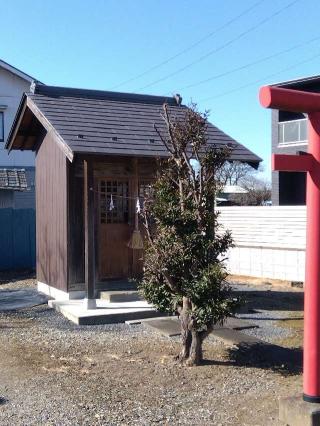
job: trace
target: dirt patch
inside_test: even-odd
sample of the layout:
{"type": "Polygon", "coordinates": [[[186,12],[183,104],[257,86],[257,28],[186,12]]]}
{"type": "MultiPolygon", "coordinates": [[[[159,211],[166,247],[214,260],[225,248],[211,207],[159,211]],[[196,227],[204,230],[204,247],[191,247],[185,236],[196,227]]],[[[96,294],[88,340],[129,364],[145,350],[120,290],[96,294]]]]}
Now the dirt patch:
{"type": "Polygon", "coordinates": [[[279,344],[285,347],[292,348],[302,348],[303,342],[303,313],[301,310],[300,316],[298,312],[290,313],[290,317],[285,319],[279,320],[276,322],[276,326],[290,330],[291,332],[290,336],[278,340],[278,344],[279,344]]]}
{"type": "Polygon", "coordinates": [[[241,284],[250,284],[256,286],[265,286],[284,287],[286,288],[295,289],[296,287],[301,288],[301,287],[298,283],[285,280],[272,279],[247,276],[237,275],[229,275],[228,278],[229,281],[241,284]]]}
{"type": "MultiPolygon", "coordinates": [[[[273,393],[284,394],[297,385],[298,376],[285,378],[279,374],[259,366],[239,365],[230,359],[228,350],[221,345],[205,344],[206,365],[195,368],[179,367],[172,358],[178,351],[178,342],[161,341],[148,337],[137,337],[131,341],[127,340],[112,345],[112,349],[101,345],[90,348],[80,345],[73,346],[72,355],[61,344],[61,350],[36,347],[27,343],[12,343],[8,349],[0,348],[0,359],[11,361],[0,362],[0,371],[7,370],[4,381],[11,404],[15,398],[12,385],[22,391],[20,383],[24,384],[24,397],[30,404],[28,408],[23,404],[23,416],[30,420],[28,411],[33,405],[28,396],[31,384],[35,382],[51,390],[51,401],[59,401],[60,407],[67,414],[66,402],[74,407],[71,411],[73,424],[115,424],[119,425],[140,424],[220,424],[258,425],[277,424],[277,403],[273,393]],[[59,383],[59,395],[54,392],[59,383]],[[264,417],[268,411],[268,423],[264,417]]],[[[50,420],[49,424],[69,424],[57,422],[49,405],[45,408],[42,401],[44,396],[40,387],[37,391],[38,396],[37,401],[50,420]]],[[[15,424],[24,424],[17,415],[15,424]]],[[[10,411],[10,401],[5,409],[10,411]]]]}

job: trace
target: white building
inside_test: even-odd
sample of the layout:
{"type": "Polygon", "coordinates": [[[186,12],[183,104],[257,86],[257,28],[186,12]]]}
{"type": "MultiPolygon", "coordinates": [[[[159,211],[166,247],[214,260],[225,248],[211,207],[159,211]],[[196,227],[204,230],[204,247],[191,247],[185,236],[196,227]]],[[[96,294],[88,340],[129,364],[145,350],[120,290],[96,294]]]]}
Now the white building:
{"type": "Polygon", "coordinates": [[[21,71],[1,60],[0,61],[0,167],[34,167],[34,155],[30,152],[13,152],[8,155],[8,153],[4,148],[5,142],[7,138],[23,93],[29,91],[31,85],[35,80],[34,78],[21,71]]]}
{"type": "Polygon", "coordinates": [[[15,117],[23,92],[29,92],[31,85],[37,80],[0,59],[0,242],[0,269],[16,269],[33,267],[35,263],[35,190],[34,186],[35,176],[34,153],[26,151],[16,151],[9,154],[5,148],[5,144],[15,117]]]}

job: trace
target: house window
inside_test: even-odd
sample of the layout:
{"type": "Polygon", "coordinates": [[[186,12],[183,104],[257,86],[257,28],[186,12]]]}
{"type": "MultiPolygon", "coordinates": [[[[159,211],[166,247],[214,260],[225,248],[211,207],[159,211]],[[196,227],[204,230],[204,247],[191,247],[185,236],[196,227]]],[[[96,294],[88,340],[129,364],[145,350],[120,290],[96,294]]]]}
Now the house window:
{"type": "Polygon", "coordinates": [[[279,145],[289,145],[297,143],[307,143],[307,119],[302,119],[298,120],[279,122],[279,145]]]}
{"type": "Polygon", "coordinates": [[[306,172],[279,172],[279,205],[294,205],[294,206],[306,204],[306,172]]]}
{"type": "Polygon", "coordinates": [[[2,111],[0,111],[0,142],[3,142],[4,140],[4,112],[2,111]]]}

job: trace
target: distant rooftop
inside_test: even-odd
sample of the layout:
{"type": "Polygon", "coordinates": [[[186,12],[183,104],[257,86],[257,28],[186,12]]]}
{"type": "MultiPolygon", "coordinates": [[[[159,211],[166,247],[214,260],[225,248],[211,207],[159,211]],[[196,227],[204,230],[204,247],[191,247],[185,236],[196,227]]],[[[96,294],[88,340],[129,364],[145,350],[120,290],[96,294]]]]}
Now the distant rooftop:
{"type": "Polygon", "coordinates": [[[240,186],[238,185],[226,185],[221,192],[221,193],[226,194],[241,194],[248,193],[248,191],[240,186]]]}
{"type": "Polygon", "coordinates": [[[7,169],[0,169],[0,189],[15,190],[25,190],[27,189],[27,185],[26,174],[24,169],[11,169],[5,168],[7,169]]]}

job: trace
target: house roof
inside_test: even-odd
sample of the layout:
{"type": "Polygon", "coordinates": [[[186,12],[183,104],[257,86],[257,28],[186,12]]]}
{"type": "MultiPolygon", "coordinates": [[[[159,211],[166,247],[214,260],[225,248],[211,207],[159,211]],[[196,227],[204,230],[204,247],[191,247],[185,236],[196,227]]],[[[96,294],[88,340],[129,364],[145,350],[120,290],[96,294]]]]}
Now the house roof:
{"type": "Polygon", "coordinates": [[[315,86],[315,85],[320,86],[320,75],[316,75],[314,76],[300,77],[300,78],[284,81],[276,83],[272,83],[271,86],[287,87],[294,88],[302,88],[300,87],[306,88],[310,87],[311,88],[315,86]]]}
{"type": "MultiPolygon", "coordinates": [[[[28,138],[27,134],[18,133],[20,128],[25,131],[26,125],[21,124],[23,115],[28,114],[28,108],[32,112],[46,129],[54,131],[58,139],[64,146],[66,154],[71,161],[75,155],[81,154],[149,156],[163,157],[167,156],[167,152],[154,126],[160,130],[165,131],[164,123],[160,115],[163,103],[168,103],[170,114],[178,119],[183,118],[187,107],[178,104],[175,97],[168,97],[101,91],[68,88],[40,85],[36,85],[33,92],[24,95],[6,145],[7,149],[35,149],[33,140],[28,138]]],[[[257,167],[261,159],[242,145],[212,124],[209,124],[208,131],[209,144],[221,146],[230,144],[234,148],[230,159],[248,162],[257,167]]],[[[30,117],[25,121],[30,123],[30,117]]]]}
{"type": "Polygon", "coordinates": [[[24,169],[0,169],[0,189],[17,190],[25,190],[27,189],[27,185],[26,174],[24,169]]]}
{"type": "Polygon", "coordinates": [[[15,67],[0,59],[0,68],[2,68],[8,71],[31,83],[33,82],[37,82],[40,83],[38,80],[24,72],[15,67]]]}
{"type": "Polygon", "coordinates": [[[222,189],[221,193],[226,194],[237,194],[241,193],[241,194],[249,192],[247,190],[238,185],[227,185],[222,189]]]}

